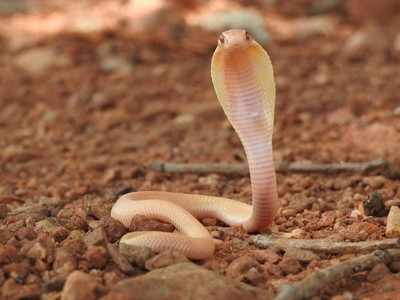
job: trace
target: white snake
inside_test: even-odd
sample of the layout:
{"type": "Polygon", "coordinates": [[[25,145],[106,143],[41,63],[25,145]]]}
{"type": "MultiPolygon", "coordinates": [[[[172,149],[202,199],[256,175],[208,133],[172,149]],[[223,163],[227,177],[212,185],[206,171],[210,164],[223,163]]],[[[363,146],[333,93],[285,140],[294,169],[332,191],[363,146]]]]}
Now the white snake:
{"type": "Polygon", "coordinates": [[[246,152],[250,173],[252,189],[252,206],[244,203],[225,198],[199,195],[151,191],[129,193],[120,197],[112,208],[111,216],[129,227],[133,217],[137,215],[141,215],[172,223],[177,229],[178,233],[171,233],[151,231],[141,232],[131,232],[122,237],[121,242],[133,245],[149,247],[158,252],[168,249],[175,249],[181,251],[188,257],[194,259],[204,259],[213,255],[215,248],[215,244],[207,229],[196,219],[208,217],[216,218],[229,225],[241,225],[248,232],[255,232],[266,228],[271,224],[280,205],[277,195],[275,170],[273,160],[272,138],[274,121],[275,89],[272,66],[268,54],[245,30],[234,29],[222,33],[212,59],[211,70],[213,85],[219,101],[228,119],[239,136],[246,152]]]}

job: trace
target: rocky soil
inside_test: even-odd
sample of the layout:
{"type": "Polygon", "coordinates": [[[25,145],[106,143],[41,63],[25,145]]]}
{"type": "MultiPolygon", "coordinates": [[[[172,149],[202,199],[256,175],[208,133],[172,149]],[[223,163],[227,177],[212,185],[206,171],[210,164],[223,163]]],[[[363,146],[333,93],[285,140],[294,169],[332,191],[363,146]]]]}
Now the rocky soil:
{"type": "MultiPolygon", "coordinates": [[[[189,16],[205,13],[207,5],[186,0],[187,5],[162,10],[145,19],[131,7],[131,1],[83,1],[79,3],[48,1],[30,1],[0,15],[0,295],[1,299],[44,299],[48,300],[115,299],[273,299],[281,284],[297,282],[316,271],[360,255],[356,253],[336,254],[281,247],[258,248],[240,228],[228,228],[213,219],[202,220],[213,236],[221,241],[213,259],[191,262],[179,253],[170,251],[157,254],[147,249],[119,249],[119,238],[130,230],[175,230],[171,225],[138,218],[129,230],[110,217],[110,209],[119,196],[132,191],[157,190],[218,195],[251,203],[250,181],[247,176],[172,174],[148,170],[147,165],[157,160],[185,163],[221,162],[230,163],[244,162],[246,158],[238,138],[219,107],[210,80],[210,59],[219,34],[191,25],[189,16]]],[[[394,171],[400,166],[400,121],[400,33],[394,15],[397,8],[382,16],[360,14],[360,4],[340,5],[323,14],[313,1],[236,1],[228,6],[255,9],[266,22],[266,46],[274,64],[277,87],[276,129],[274,139],[276,160],[299,161],[319,163],[360,162],[378,159],[386,159],[394,171]]],[[[400,204],[400,186],[398,174],[383,169],[367,173],[305,174],[288,172],[278,174],[278,192],[283,205],[271,231],[293,238],[356,242],[387,239],[385,231],[389,207],[400,204]],[[384,205],[377,211],[366,205],[372,198],[384,205]]],[[[378,264],[370,270],[355,274],[338,285],[327,286],[316,299],[400,299],[400,261],[390,265],[378,264]]]]}

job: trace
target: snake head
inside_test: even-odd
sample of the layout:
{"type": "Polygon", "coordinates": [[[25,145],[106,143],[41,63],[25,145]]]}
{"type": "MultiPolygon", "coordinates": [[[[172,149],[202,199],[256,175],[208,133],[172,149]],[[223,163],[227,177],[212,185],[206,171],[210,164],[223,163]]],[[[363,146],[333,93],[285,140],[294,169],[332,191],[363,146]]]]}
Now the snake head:
{"type": "Polygon", "coordinates": [[[274,120],[275,100],[275,86],[271,61],[266,51],[243,29],[231,29],[220,34],[218,45],[213,56],[211,70],[212,79],[218,99],[231,123],[241,138],[248,135],[243,132],[242,127],[250,128],[248,125],[244,126],[240,125],[244,117],[248,116],[254,124],[265,128],[265,131],[272,136],[274,120]]]}
{"type": "Polygon", "coordinates": [[[225,49],[241,47],[251,44],[254,41],[250,34],[245,30],[241,29],[231,29],[220,34],[218,41],[218,46],[225,49]]]}

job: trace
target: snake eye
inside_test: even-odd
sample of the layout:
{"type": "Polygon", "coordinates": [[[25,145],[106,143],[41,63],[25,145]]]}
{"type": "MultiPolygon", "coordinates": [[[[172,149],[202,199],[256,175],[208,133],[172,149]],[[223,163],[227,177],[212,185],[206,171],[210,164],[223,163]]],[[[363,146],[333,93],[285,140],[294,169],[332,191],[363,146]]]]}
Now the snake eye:
{"type": "Polygon", "coordinates": [[[246,31],[245,32],[245,38],[248,42],[249,41],[252,39],[250,34],[246,31]]]}
{"type": "Polygon", "coordinates": [[[218,40],[220,44],[224,44],[225,42],[225,38],[223,34],[220,35],[218,40]]]}

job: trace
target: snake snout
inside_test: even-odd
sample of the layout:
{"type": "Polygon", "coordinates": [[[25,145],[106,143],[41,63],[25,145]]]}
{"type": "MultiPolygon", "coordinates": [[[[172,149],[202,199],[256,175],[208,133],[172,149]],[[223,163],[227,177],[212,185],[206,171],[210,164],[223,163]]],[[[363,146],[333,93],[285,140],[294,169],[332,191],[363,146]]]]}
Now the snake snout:
{"type": "Polygon", "coordinates": [[[253,40],[249,33],[245,30],[241,29],[232,29],[226,31],[222,33],[221,34],[218,41],[219,46],[223,47],[224,48],[231,48],[242,47],[253,40]]]}

